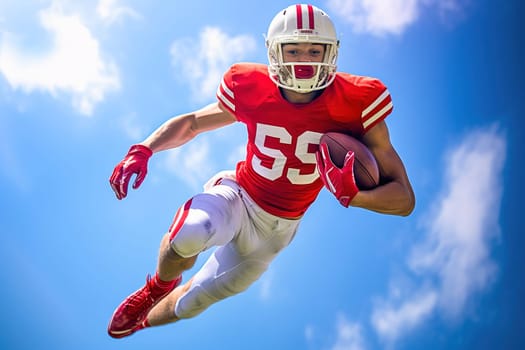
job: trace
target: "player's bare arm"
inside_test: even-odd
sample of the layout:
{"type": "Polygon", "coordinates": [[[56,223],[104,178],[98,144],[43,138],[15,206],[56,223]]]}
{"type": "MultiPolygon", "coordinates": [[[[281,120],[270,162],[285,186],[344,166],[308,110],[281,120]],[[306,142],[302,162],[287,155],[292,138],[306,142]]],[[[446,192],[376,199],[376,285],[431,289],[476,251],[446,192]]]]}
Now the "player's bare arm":
{"type": "Polygon", "coordinates": [[[218,103],[215,102],[197,111],[174,117],[170,119],[163,124],[148,137],[141,144],[151,149],[154,153],[157,152],[181,146],[195,137],[199,133],[219,128],[235,122],[235,118],[228,112],[219,107],[218,103]]]}
{"type": "Polygon", "coordinates": [[[355,196],[350,204],[356,207],[360,207],[382,213],[405,216],[410,214],[414,208],[415,204],[415,197],[403,163],[390,141],[389,132],[386,123],[382,121],[367,132],[364,136],[362,140],[369,148],[375,156],[379,166],[381,177],[381,185],[369,191],[361,191],[355,196]]]}
{"type": "Polygon", "coordinates": [[[173,148],[178,147],[189,141],[202,132],[219,128],[226,125],[233,123],[235,120],[234,116],[223,108],[220,108],[217,102],[209,105],[197,111],[174,117],[168,120],[156,130],[147,138],[142,143],[133,145],[124,158],[115,168],[110,178],[110,184],[118,199],[124,199],[127,195],[128,189],[128,185],[134,174],[136,177],[132,187],[136,190],[146,177],[149,158],[156,152],[173,148]]]}

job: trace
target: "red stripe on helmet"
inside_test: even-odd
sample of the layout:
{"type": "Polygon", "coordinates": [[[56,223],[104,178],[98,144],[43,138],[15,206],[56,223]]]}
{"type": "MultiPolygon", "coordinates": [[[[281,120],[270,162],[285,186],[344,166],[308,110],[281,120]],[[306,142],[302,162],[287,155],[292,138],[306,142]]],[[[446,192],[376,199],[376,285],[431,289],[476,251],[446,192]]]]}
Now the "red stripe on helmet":
{"type": "Polygon", "coordinates": [[[314,12],[313,7],[312,5],[308,5],[308,11],[309,25],[309,29],[315,29],[314,18],[314,12]]]}
{"type": "Polygon", "coordinates": [[[296,9],[297,25],[297,29],[301,29],[303,28],[302,11],[301,6],[299,3],[297,6],[296,4],[296,9]]]}

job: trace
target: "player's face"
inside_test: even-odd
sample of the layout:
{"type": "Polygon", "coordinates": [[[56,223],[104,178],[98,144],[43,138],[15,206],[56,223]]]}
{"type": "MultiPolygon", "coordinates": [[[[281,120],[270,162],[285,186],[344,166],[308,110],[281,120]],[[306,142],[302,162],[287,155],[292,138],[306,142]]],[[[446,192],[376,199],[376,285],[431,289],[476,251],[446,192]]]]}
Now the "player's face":
{"type": "Polygon", "coordinates": [[[317,66],[306,64],[310,62],[318,63],[322,62],[325,54],[325,45],[321,44],[303,43],[293,43],[289,44],[284,44],[282,48],[283,54],[283,59],[284,63],[292,62],[296,63],[293,67],[296,79],[311,79],[317,72],[317,66]]]}
{"type": "Polygon", "coordinates": [[[291,44],[284,44],[282,48],[283,54],[283,62],[322,62],[325,54],[325,45],[321,44],[303,43],[293,43],[291,44]]]}

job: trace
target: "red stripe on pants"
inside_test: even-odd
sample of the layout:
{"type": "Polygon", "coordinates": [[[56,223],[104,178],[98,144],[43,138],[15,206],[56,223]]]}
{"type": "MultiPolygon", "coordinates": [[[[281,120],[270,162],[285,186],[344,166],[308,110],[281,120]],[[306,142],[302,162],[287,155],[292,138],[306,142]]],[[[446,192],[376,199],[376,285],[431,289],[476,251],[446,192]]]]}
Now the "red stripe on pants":
{"type": "Polygon", "coordinates": [[[179,208],[171,225],[169,229],[170,235],[170,241],[172,241],[184,223],[189,213],[190,207],[191,207],[192,199],[189,199],[183,206],[179,208]]]}

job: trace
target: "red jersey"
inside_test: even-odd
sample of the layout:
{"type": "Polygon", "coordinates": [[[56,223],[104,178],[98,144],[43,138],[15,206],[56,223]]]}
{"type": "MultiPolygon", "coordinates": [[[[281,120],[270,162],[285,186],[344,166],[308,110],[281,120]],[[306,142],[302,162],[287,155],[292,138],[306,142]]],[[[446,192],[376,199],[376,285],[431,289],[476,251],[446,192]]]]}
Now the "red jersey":
{"type": "Polygon", "coordinates": [[[385,86],[377,79],[341,73],[337,73],[335,80],[312,103],[302,104],[293,104],[284,99],[275,83],[269,78],[267,66],[262,64],[241,63],[233,65],[224,75],[217,93],[218,100],[235,116],[237,120],[246,124],[248,135],[246,159],[237,164],[236,174],[238,182],[263,209],[274,215],[284,217],[297,217],[302,215],[316,198],[323,185],[316,168],[315,153],[318,149],[319,141],[322,135],[327,132],[343,132],[358,137],[363,135],[376,124],[384,119],[393,110],[391,97],[385,86]]]}

